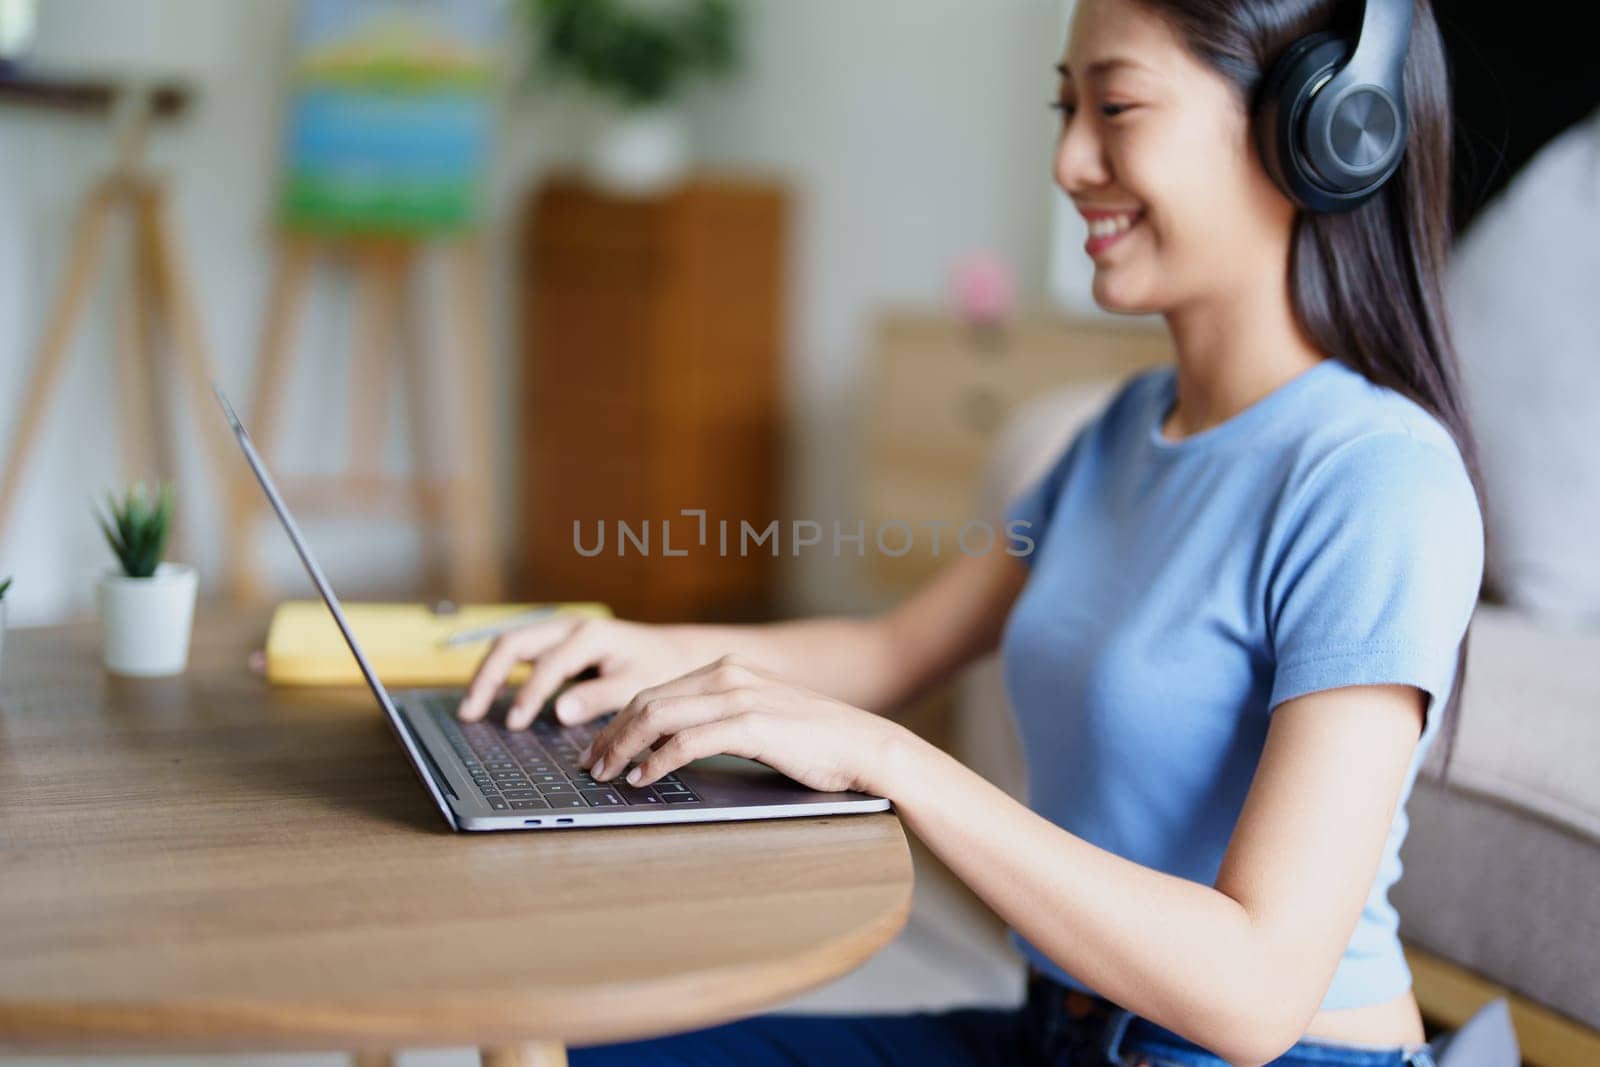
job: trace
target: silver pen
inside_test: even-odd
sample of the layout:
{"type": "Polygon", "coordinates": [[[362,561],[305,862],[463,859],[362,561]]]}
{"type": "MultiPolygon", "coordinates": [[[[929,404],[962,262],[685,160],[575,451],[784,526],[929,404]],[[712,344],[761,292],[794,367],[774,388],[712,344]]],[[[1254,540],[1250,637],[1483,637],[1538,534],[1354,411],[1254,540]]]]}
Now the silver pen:
{"type": "Polygon", "coordinates": [[[514,615],[483,626],[454,632],[439,640],[439,647],[457,647],[496,637],[527,624],[558,613],[559,607],[547,605],[514,615]]]}

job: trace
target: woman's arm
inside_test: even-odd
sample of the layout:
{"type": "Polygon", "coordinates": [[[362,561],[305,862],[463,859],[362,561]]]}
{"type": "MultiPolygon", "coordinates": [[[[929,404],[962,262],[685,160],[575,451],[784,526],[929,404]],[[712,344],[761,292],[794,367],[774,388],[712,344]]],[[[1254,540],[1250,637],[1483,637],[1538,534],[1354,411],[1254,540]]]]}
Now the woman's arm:
{"type": "Polygon", "coordinates": [[[1214,887],[1147,869],[1089,844],[1028,810],[944,753],[906,734],[891,744],[881,791],[892,797],[901,819],[1006,921],[1068,971],[1107,998],[1239,1064],[1267,1063],[1300,1038],[1321,1002],[1372,885],[1423,721],[1424,694],[1410,686],[1362,686],[1323,691],[1287,701],[1273,712],[1264,751],[1214,887]]]}
{"type": "Polygon", "coordinates": [[[1265,1064],[1300,1039],[1321,1003],[1372,884],[1423,720],[1423,691],[1409,686],[1363,686],[1326,690],[1286,701],[1274,711],[1260,762],[1214,886],[1159,873],[1092,845],[1029,810],[943,752],[896,724],[730,658],[642,692],[605,729],[581,759],[597,779],[609,779],[639,760],[626,777],[634,785],[648,784],[693,759],[722,751],[759,760],[816,789],[860,789],[892,798],[900,818],[1006,921],[1073,975],[1111,1000],[1239,1064],[1265,1064]]]}

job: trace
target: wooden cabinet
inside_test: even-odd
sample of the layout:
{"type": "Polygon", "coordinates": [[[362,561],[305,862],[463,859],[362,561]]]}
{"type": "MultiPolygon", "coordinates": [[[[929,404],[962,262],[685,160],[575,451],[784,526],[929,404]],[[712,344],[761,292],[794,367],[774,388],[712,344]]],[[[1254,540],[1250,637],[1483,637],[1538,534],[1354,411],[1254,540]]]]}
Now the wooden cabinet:
{"type": "Polygon", "coordinates": [[[519,594],[534,599],[595,599],[609,602],[621,616],[652,620],[760,617],[770,606],[776,560],[767,552],[719,551],[717,523],[766,525],[779,517],[780,389],[786,210],[782,189],[762,182],[699,178],[662,197],[612,198],[565,178],[546,185],[533,197],[527,229],[519,557],[519,594]],[[620,522],[636,534],[648,524],[648,549],[618,538],[620,522]],[[699,545],[700,522],[683,509],[704,509],[710,537],[699,545]],[[662,523],[668,523],[671,556],[662,542],[662,523]]]}
{"type": "Polygon", "coordinates": [[[871,387],[865,428],[866,466],[861,483],[863,512],[870,530],[892,523],[950,522],[940,558],[933,555],[931,534],[921,533],[903,557],[868,552],[870,577],[879,590],[900,595],[921,583],[953,558],[948,543],[964,520],[986,517],[976,514],[978,482],[998,431],[1021,404],[1054,388],[1078,382],[1118,380],[1173,357],[1168,333],[1144,321],[1098,322],[1047,314],[1027,315],[1001,326],[977,328],[942,313],[891,309],[878,317],[871,356],[871,387]]]}

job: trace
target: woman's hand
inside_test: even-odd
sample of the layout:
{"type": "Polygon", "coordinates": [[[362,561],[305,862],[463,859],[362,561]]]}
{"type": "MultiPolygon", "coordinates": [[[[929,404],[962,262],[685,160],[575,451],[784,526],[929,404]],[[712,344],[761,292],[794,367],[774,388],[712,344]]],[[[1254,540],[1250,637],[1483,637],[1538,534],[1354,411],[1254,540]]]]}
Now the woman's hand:
{"type": "Polygon", "coordinates": [[[499,637],[479,666],[456,714],[465,721],[482,720],[515,664],[526,661],[532,666],[530,675],[518,691],[505,721],[509,729],[525,729],[562,683],[593,667],[599,677],[571,685],[555,703],[557,720],[568,725],[589,721],[619,707],[642,689],[673,678],[710,657],[696,651],[683,629],[595,618],[551,618],[514,630],[499,637]]]}
{"type": "Polygon", "coordinates": [[[625,776],[629,785],[644,786],[698,758],[726,753],[757,760],[811,788],[827,792],[853,790],[881,793],[898,740],[907,734],[904,728],[882,717],[786,682],[733,656],[725,656],[683,676],[639,692],[598,735],[579,760],[598,781],[614,777],[638,757],[642,762],[625,776]]]}

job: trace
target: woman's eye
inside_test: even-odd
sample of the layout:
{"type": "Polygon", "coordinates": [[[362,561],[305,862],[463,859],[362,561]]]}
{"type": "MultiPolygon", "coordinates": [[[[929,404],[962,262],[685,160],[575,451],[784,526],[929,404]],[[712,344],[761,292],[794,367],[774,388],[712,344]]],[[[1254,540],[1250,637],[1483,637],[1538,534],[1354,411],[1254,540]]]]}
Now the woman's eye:
{"type": "MultiPolygon", "coordinates": [[[[1099,106],[1098,110],[1103,117],[1113,119],[1133,109],[1134,105],[1119,103],[1107,103],[1099,106]]],[[[1075,115],[1077,108],[1075,103],[1061,100],[1049,101],[1049,107],[1058,112],[1065,118],[1070,118],[1075,115]]]]}

